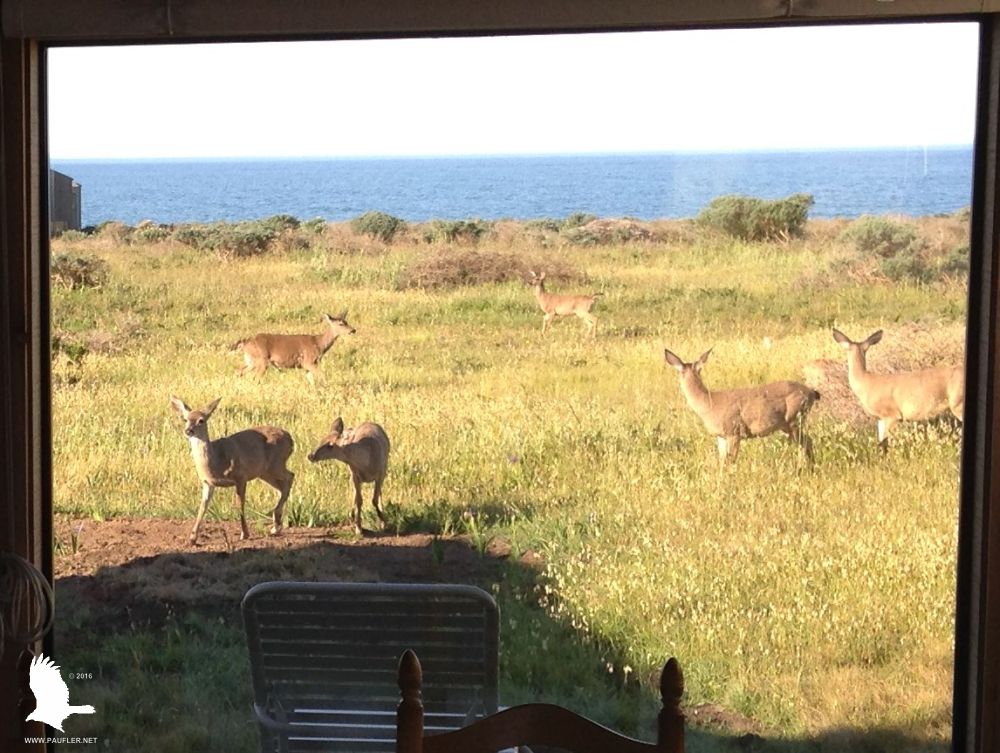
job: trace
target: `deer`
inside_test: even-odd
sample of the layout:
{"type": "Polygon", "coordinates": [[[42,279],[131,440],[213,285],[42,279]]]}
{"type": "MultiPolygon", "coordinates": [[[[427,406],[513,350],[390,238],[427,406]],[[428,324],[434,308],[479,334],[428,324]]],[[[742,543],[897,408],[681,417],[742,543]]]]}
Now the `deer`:
{"type": "Polygon", "coordinates": [[[306,370],[306,377],[311,385],[315,385],[315,378],[319,361],[342,334],[356,334],[355,328],[348,323],[346,309],[335,317],[324,313],[323,320],[327,326],[323,332],[317,335],[301,334],[294,335],[261,333],[249,338],[242,339],[233,344],[230,350],[242,350],[245,364],[237,373],[241,376],[252,370],[261,378],[271,364],[283,368],[295,368],[300,367],[306,370]]]}
{"type": "Polygon", "coordinates": [[[600,292],[589,295],[569,295],[548,293],[545,289],[544,283],[546,275],[544,271],[537,275],[534,271],[529,270],[531,277],[531,283],[536,299],[544,313],[542,331],[543,336],[554,317],[576,315],[584,322],[590,335],[596,337],[597,318],[590,312],[597,297],[602,296],[600,292]]]}
{"type": "Polygon", "coordinates": [[[192,545],[196,544],[202,523],[215,489],[219,487],[235,487],[240,513],[241,541],[250,537],[245,517],[246,487],[249,481],[259,478],[279,491],[280,496],[272,512],[271,535],[278,535],[282,527],[282,513],[294,479],[294,474],[285,466],[295,447],[290,434],[283,429],[267,425],[251,428],[214,440],[209,437],[208,421],[221,401],[220,397],[201,410],[192,410],[182,399],[170,396],[171,405],[184,421],[183,431],[189,442],[196,470],[202,485],[202,499],[189,540],[192,545]]]}
{"type": "Polygon", "coordinates": [[[350,469],[355,491],[353,522],[356,534],[362,535],[361,514],[362,502],[362,483],[374,483],[372,504],[384,527],[386,520],[381,504],[381,490],[387,471],[390,448],[390,441],[385,431],[379,424],[367,422],[345,429],[342,417],[337,417],[328,433],[307,457],[312,463],[333,459],[344,462],[350,469]]]}
{"type": "Polygon", "coordinates": [[[877,419],[877,437],[878,445],[883,454],[888,453],[889,433],[900,420],[923,421],[937,417],[949,411],[958,421],[963,421],[965,379],[963,366],[944,366],[906,372],[880,374],[867,371],[866,350],[882,340],[883,330],[876,331],[860,342],[853,341],[842,332],[834,328],[832,334],[835,341],[847,351],[848,384],[866,413],[877,419]]]}
{"type": "Polygon", "coordinates": [[[780,381],[760,386],[718,391],[709,390],[702,380],[701,371],[713,349],[706,351],[693,363],[686,362],[666,348],[663,353],[667,364],[677,370],[682,391],[688,405],[701,419],[706,430],[716,437],[721,466],[736,462],[741,440],[767,436],[779,430],[798,446],[809,462],[813,460],[812,444],[803,427],[806,418],[814,403],[820,399],[820,393],[800,383],[792,381],[780,381]]]}

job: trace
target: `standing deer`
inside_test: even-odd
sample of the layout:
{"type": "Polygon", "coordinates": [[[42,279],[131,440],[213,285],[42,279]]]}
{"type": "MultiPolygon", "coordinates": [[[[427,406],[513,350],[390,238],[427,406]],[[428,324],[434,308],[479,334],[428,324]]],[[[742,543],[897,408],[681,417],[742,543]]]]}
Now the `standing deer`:
{"type": "Polygon", "coordinates": [[[355,328],[348,323],[346,310],[337,316],[324,315],[323,319],[327,326],[326,330],[317,335],[301,334],[297,335],[269,334],[262,333],[239,341],[232,346],[231,350],[242,350],[246,364],[238,371],[239,375],[243,375],[252,369],[259,377],[263,376],[270,364],[283,368],[304,368],[309,382],[313,385],[319,361],[341,335],[356,333],[355,328]]]}
{"type": "Polygon", "coordinates": [[[355,489],[354,527],[357,534],[362,534],[361,517],[363,483],[374,483],[372,503],[379,518],[384,526],[386,519],[380,503],[382,485],[387,472],[390,442],[385,430],[377,423],[365,422],[355,427],[345,429],[343,419],[337,416],[329,433],[309,455],[308,459],[313,462],[335,459],[347,464],[350,469],[355,489]]]}
{"type": "Polygon", "coordinates": [[[216,487],[235,487],[240,509],[241,541],[250,537],[245,517],[246,487],[248,481],[259,478],[280,491],[280,496],[272,514],[271,535],[281,533],[283,507],[288,498],[294,475],[285,465],[294,448],[293,438],[286,430],[272,426],[259,426],[213,440],[209,438],[207,422],[222,399],[218,398],[202,410],[192,410],[179,398],[171,396],[170,400],[173,407],[185,422],[184,433],[188,438],[197,473],[202,484],[202,500],[190,538],[192,544],[196,544],[199,530],[216,487]]]}
{"type": "Polygon", "coordinates": [[[867,414],[877,418],[877,435],[879,447],[884,453],[888,451],[889,431],[901,420],[921,421],[936,417],[950,410],[957,419],[962,420],[964,404],[964,368],[960,366],[930,368],[921,370],[888,374],[878,374],[867,371],[866,350],[881,340],[883,332],[878,330],[860,342],[853,341],[837,329],[832,329],[833,339],[847,351],[848,383],[867,414]]]}
{"type": "Polygon", "coordinates": [[[664,349],[665,361],[679,372],[681,389],[689,406],[701,419],[706,429],[717,438],[719,457],[723,465],[736,461],[741,440],[766,436],[780,429],[801,448],[809,462],[813,459],[811,440],[804,434],[803,424],[812,406],[821,397],[818,392],[802,384],[792,381],[781,381],[755,387],[711,392],[705,385],[700,373],[712,350],[705,351],[696,362],[686,363],[669,350],[664,349]]]}
{"type": "Polygon", "coordinates": [[[542,330],[543,336],[554,317],[575,315],[585,322],[589,335],[596,337],[597,317],[590,313],[595,301],[603,293],[595,293],[591,295],[567,295],[550,293],[545,290],[544,283],[546,275],[544,271],[538,275],[530,269],[531,281],[536,299],[544,313],[542,330]]]}

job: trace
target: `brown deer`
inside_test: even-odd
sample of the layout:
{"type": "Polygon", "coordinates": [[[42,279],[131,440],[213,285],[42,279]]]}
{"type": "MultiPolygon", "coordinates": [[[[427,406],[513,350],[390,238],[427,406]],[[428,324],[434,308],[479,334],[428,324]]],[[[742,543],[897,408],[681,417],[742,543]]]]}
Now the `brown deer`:
{"type": "Polygon", "coordinates": [[[263,333],[238,341],[232,346],[231,350],[242,350],[246,364],[237,372],[241,376],[252,370],[260,377],[264,375],[270,364],[283,368],[304,368],[309,382],[313,385],[319,361],[341,335],[348,334],[355,334],[355,328],[348,323],[346,310],[337,316],[324,315],[323,319],[328,328],[318,335],[300,334],[296,335],[274,334],[263,333]]]}
{"type": "Polygon", "coordinates": [[[740,443],[744,439],[768,436],[779,429],[799,446],[809,461],[813,459],[811,440],[804,434],[803,424],[812,406],[821,397],[818,392],[802,384],[792,381],[781,381],[755,387],[711,392],[705,385],[700,373],[711,352],[707,350],[696,362],[686,363],[669,350],[664,349],[665,361],[678,371],[682,391],[690,408],[700,417],[706,429],[717,438],[719,457],[723,465],[736,461],[740,443]]]}
{"type": "Polygon", "coordinates": [[[591,313],[596,298],[604,294],[598,292],[591,295],[569,295],[548,293],[545,289],[544,284],[546,275],[544,271],[539,274],[529,270],[531,275],[531,282],[536,299],[544,313],[542,330],[543,336],[554,317],[575,315],[585,323],[589,335],[596,337],[597,318],[591,313]]]}
{"type": "Polygon", "coordinates": [[[365,422],[355,427],[345,429],[343,419],[337,416],[329,433],[309,455],[308,459],[312,462],[334,459],[345,463],[350,469],[355,490],[354,528],[359,535],[364,532],[361,525],[362,483],[374,483],[372,503],[379,518],[384,526],[386,519],[380,503],[382,485],[387,472],[390,442],[385,430],[377,423],[365,422]]]}
{"type": "Polygon", "coordinates": [[[907,372],[880,374],[869,372],[866,363],[866,349],[882,340],[883,330],[876,331],[860,342],[855,342],[837,329],[832,329],[833,339],[847,351],[848,383],[866,413],[877,418],[877,436],[879,446],[883,453],[888,451],[889,432],[901,420],[919,421],[931,419],[950,411],[960,422],[963,418],[965,378],[963,366],[939,367],[907,372]]]}
{"type": "Polygon", "coordinates": [[[271,535],[279,534],[282,527],[282,513],[295,475],[285,466],[294,448],[293,438],[286,430],[272,426],[259,426],[213,440],[209,438],[207,422],[222,399],[217,399],[201,410],[192,410],[179,398],[171,396],[169,401],[184,421],[184,433],[188,438],[197,473],[202,484],[202,500],[190,538],[192,544],[196,544],[199,530],[216,487],[235,487],[240,511],[241,541],[250,537],[245,517],[246,485],[250,480],[261,479],[279,491],[280,495],[272,514],[271,535]]]}

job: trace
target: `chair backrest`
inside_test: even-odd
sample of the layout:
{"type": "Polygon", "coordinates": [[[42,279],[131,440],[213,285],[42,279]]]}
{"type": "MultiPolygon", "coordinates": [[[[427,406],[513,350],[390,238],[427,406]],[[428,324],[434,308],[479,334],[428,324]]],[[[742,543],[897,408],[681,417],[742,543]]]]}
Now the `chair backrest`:
{"type": "Polygon", "coordinates": [[[398,701],[397,666],[400,653],[416,646],[435,676],[424,692],[428,729],[450,730],[497,711],[498,611],[494,600],[482,589],[463,585],[383,584],[271,582],[254,586],[244,595],[242,610],[249,648],[256,719],[263,752],[327,751],[361,753],[393,751],[395,744],[395,712],[398,701]]]}
{"type": "Polygon", "coordinates": [[[557,705],[534,703],[511,707],[458,730],[425,736],[424,711],[421,700],[422,670],[420,662],[413,651],[407,650],[400,658],[398,676],[401,699],[397,712],[397,753],[495,753],[502,750],[534,745],[552,747],[577,753],[684,753],[684,716],[680,709],[680,700],[683,693],[683,678],[678,662],[672,658],[667,661],[661,674],[660,688],[663,707],[658,716],[657,743],[642,742],[619,734],[569,710],[557,705]]]}

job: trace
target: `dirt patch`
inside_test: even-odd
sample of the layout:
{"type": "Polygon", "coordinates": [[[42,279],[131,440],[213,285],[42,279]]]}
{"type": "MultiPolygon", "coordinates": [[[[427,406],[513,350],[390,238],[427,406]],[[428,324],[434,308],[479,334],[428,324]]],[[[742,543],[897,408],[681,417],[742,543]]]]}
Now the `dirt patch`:
{"type": "Polygon", "coordinates": [[[154,519],[118,519],[100,522],[59,517],[55,522],[55,534],[60,546],[53,562],[60,605],[72,610],[84,609],[104,623],[158,623],[168,615],[190,610],[234,616],[244,592],[258,582],[275,580],[379,582],[448,582],[476,584],[487,589],[502,579],[504,564],[511,554],[509,544],[495,539],[482,555],[464,537],[436,537],[427,534],[355,536],[346,529],[290,528],[277,537],[259,536],[240,542],[238,523],[215,522],[204,525],[198,546],[187,543],[191,521],[154,519]]]}

